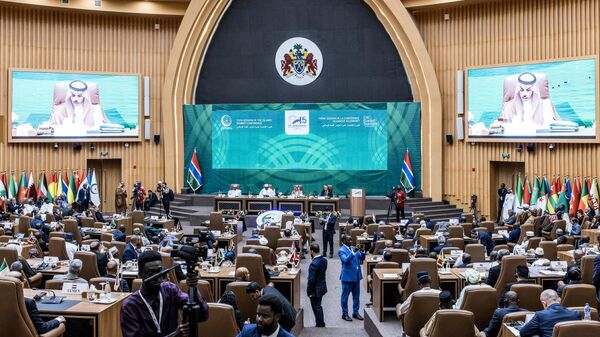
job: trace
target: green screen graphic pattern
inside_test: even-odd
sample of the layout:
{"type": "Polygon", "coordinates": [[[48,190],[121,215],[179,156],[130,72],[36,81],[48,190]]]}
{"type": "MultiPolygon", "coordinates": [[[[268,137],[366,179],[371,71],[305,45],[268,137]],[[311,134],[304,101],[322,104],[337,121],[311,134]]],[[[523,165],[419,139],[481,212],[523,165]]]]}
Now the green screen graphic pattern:
{"type": "MultiPolygon", "coordinates": [[[[243,194],[258,193],[264,183],[271,183],[278,192],[288,193],[295,184],[303,184],[305,193],[319,193],[323,184],[333,184],[335,194],[346,194],[350,188],[366,188],[368,195],[385,195],[391,187],[399,184],[402,163],[406,149],[409,151],[416,182],[417,190],[421,190],[421,143],[420,102],[394,102],[392,103],[352,103],[286,104],[210,105],[184,105],[184,135],[185,155],[184,174],[187,178],[188,165],[195,147],[196,149],[204,181],[204,185],[198,193],[209,193],[226,192],[230,183],[240,183],[243,194]],[[274,158],[286,169],[213,169],[212,130],[211,118],[213,111],[227,109],[260,110],[289,110],[316,109],[329,110],[384,109],[388,112],[387,138],[387,170],[370,171],[364,170],[312,170],[294,169],[290,158],[283,155],[274,158]]],[[[273,153],[277,153],[277,148],[282,145],[275,139],[264,139],[272,151],[268,154],[260,154],[261,149],[247,155],[267,155],[273,160],[273,153]]],[[[330,164],[334,165],[337,157],[346,155],[339,153],[325,145],[320,151],[335,154],[329,158],[330,164]]],[[[386,153],[376,153],[372,157],[385,161],[386,153]]],[[[219,160],[224,154],[215,152],[214,159],[219,160]]]]}

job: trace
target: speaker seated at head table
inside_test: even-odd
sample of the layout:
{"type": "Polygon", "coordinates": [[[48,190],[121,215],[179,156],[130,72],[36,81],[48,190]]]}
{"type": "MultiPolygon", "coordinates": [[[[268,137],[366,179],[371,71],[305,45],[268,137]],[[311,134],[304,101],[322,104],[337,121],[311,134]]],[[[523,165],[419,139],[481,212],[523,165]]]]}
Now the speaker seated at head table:
{"type": "Polygon", "coordinates": [[[262,189],[259,192],[258,197],[275,197],[276,193],[271,184],[264,184],[262,189]]]}
{"type": "Polygon", "coordinates": [[[294,185],[291,193],[291,197],[297,198],[304,197],[303,187],[304,186],[296,184],[298,185],[294,185]]]}
{"type": "Polygon", "coordinates": [[[227,194],[229,198],[230,197],[240,197],[242,196],[242,192],[240,188],[240,184],[230,184],[229,190],[227,194]]]}

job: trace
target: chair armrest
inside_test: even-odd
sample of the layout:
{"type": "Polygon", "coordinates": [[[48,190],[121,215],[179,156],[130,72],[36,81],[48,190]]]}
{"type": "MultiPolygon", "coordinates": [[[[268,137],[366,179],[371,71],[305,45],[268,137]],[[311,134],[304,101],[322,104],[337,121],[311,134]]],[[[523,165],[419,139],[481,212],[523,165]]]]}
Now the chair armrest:
{"type": "Polygon", "coordinates": [[[425,333],[425,329],[423,328],[422,327],[419,333],[419,336],[422,337],[427,337],[427,335],[425,333]]]}
{"type": "Polygon", "coordinates": [[[65,324],[63,323],[61,323],[58,327],[54,329],[38,336],[42,337],[62,337],[66,330],[65,324]]]}

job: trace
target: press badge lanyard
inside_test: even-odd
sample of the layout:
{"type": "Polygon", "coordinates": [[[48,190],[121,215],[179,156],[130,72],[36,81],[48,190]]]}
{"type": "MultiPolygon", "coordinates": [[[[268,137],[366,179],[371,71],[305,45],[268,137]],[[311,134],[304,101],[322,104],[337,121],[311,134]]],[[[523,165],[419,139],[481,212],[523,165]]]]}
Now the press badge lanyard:
{"type": "Polygon", "coordinates": [[[162,317],[163,305],[163,300],[162,293],[159,292],[159,316],[158,321],[155,314],[152,308],[149,304],[144,298],[140,291],[139,291],[140,296],[144,303],[147,307],[150,313],[152,319],[157,329],[157,333],[161,333],[161,329],[160,325],[162,317]]]}

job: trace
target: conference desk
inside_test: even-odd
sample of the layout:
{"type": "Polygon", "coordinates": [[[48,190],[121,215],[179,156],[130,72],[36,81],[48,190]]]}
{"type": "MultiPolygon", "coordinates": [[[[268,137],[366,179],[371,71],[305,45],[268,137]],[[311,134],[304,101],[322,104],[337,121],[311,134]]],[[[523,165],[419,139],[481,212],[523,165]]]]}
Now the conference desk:
{"type": "MultiPolygon", "coordinates": [[[[66,330],[65,337],[118,337],[122,336],[120,326],[120,311],[123,300],[129,296],[129,293],[111,293],[112,298],[118,300],[111,304],[100,304],[90,303],[87,299],[83,299],[81,295],[65,295],[57,293],[57,295],[66,297],[64,302],[60,304],[45,304],[37,303],[38,311],[42,317],[50,319],[63,315],[66,319],[66,330]]],[[[31,289],[24,289],[24,296],[32,298],[39,292],[31,289]]]]}
{"type": "Polygon", "coordinates": [[[590,239],[590,244],[594,244],[598,243],[598,237],[600,234],[600,229],[583,229],[581,232],[581,236],[588,236],[590,239]]]}
{"type": "MultiPolygon", "coordinates": [[[[384,311],[395,311],[395,306],[401,296],[398,292],[398,285],[401,281],[404,270],[400,268],[396,269],[373,269],[373,276],[372,286],[373,294],[373,309],[380,322],[384,321],[384,311]]],[[[462,288],[460,285],[460,277],[452,271],[448,273],[439,272],[438,276],[440,280],[440,288],[451,292],[453,298],[457,298],[462,288]]]]}
{"type": "Polygon", "coordinates": [[[313,198],[309,197],[303,198],[288,198],[284,196],[280,197],[266,198],[262,198],[254,196],[231,197],[223,196],[215,196],[213,200],[213,207],[214,211],[247,211],[248,214],[257,214],[263,211],[276,210],[298,212],[306,212],[314,216],[317,212],[326,210],[330,208],[336,211],[340,210],[339,204],[340,198],[313,198]]]}
{"type": "MultiPolygon", "coordinates": [[[[297,274],[291,274],[288,272],[282,272],[277,276],[272,276],[270,279],[276,289],[280,291],[290,302],[296,309],[301,309],[300,296],[301,287],[300,284],[300,269],[297,274]]],[[[216,273],[205,271],[200,271],[201,279],[210,282],[213,298],[218,299],[226,289],[227,284],[234,281],[235,267],[220,267],[220,271],[216,273]]]]}

